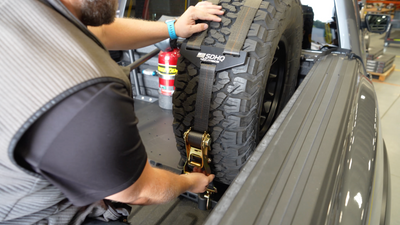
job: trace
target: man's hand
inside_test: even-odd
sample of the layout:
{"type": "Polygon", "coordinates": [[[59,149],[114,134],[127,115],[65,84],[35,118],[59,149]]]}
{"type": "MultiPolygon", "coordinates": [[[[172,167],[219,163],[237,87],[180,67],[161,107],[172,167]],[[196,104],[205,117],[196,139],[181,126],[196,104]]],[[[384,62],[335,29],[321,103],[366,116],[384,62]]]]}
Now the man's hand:
{"type": "Polygon", "coordinates": [[[205,192],[208,185],[214,179],[215,175],[211,174],[212,175],[207,176],[202,173],[198,173],[194,172],[194,173],[185,174],[181,175],[180,176],[184,177],[189,180],[189,184],[191,184],[188,190],[186,190],[195,193],[201,193],[205,192]]]}
{"type": "MultiPolygon", "coordinates": [[[[116,18],[112,24],[95,27],[87,27],[109,50],[120,50],[135,49],[159,42],[169,37],[168,29],[165,23],[157,21],[148,21],[136,19],[124,18],[116,18]]],[[[209,27],[204,23],[195,24],[195,20],[208,20],[218,22],[222,20],[216,15],[222,15],[221,6],[214,5],[209,2],[200,2],[194,7],[192,6],[187,9],[175,23],[175,31],[177,36],[184,38],[190,37],[194,33],[203,31],[209,27]]]]}
{"type": "Polygon", "coordinates": [[[189,191],[195,193],[201,193],[205,191],[209,183],[214,179],[214,175],[207,176],[202,173],[193,173],[186,175],[179,175],[165,170],[154,168],[147,161],[145,167],[145,168],[137,181],[129,187],[119,192],[105,198],[108,199],[125,203],[146,205],[147,204],[158,204],[167,202],[175,198],[185,191],[189,191]]]}
{"type": "Polygon", "coordinates": [[[200,32],[207,29],[208,25],[205,23],[200,23],[196,24],[195,20],[208,20],[218,22],[222,19],[215,15],[223,15],[224,11],[221,11],[221,6],[214,5],[209,2],[199,2],[195,7],[191,6],[187,9],[175,23],[175,31],[178,37],[187,38],[191,36],[195,33],[200,32]]]}

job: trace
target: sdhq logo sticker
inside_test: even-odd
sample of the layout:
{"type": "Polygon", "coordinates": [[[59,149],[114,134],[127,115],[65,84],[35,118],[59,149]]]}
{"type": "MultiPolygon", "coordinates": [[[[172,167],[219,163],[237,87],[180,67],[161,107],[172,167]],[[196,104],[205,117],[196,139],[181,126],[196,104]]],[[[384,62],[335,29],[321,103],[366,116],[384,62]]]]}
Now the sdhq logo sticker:
{"type": "Polygon", "coordinates": [[[198,58],[200,58],[200,60],[205,62],[220,63],[224,61],[225,60],[225,56],[221,55],[211,54],[199,52],[197,55],[198,58]]]}

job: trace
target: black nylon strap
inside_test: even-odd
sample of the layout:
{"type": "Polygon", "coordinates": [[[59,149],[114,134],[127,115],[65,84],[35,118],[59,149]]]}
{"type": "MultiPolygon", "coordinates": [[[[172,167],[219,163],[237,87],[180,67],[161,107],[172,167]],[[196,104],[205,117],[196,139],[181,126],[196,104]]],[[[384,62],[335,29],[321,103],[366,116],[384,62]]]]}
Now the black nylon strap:
{"type": "Polygon", "coordinates": [[[231,33],[224,50],[223,54],[229,54],[238,56],[242,48],[253,20],[262,1],[263,0],[247,0],[244,5],[240,11],[236,20],[232,27],[231,33]]]}
{"type": "Polygon", "coordinates": [[[244,2],[244,7],[248,7],[253,8],[257,10],[258,10],[259,6],[260,7],[262,0],[246,0],[245,4],[244,2]]]}
{"type": "Polygon", "coordinates": [[[206,1],[213,3],[211,4],[218,5],[220,2],[220,0],[208,0],[206,1]]]}
{"type": "MultiPolygon", "coordinates": [[[[188,48],[196,50],[200,50],[200,46],[201,46],[204,40],[207,35],[208,31],[206,30],[203,31],[197,34],[191,36],[188,41],[187,46],[188,48]]],[[[215,5],[218,5],[220,2],[220,0],[208,0],[208,2],[210,2],[215,5]]]]}
{"type": "Polygon", "coordinates": [[[188,136],[188,141],[191,145],[191,146],[201,149],[201,144],[203,140],[203,134],[205,133],[195,132],[190,132],[190,134],[188,136]]]}
{"type": "Polygon", "coordinates": [[[188,48],[196,50],[200,50],[201,45],[203,41],[207,35],[208,31],[206,30],[205,30],[201,32],[191,36],[188,41],[187,46],[188,48]]]}
{"type": "Polygon", "coordinates": [[[202,63],[200,67],[200,72],[197,93],[195,109],[195,118],[193,130],[198,132],[203,133],[208,130],[208,126],[209,114],[211,102],[212,92],[215,75],[216,65],[212,64],[206,64],[202,63]]]}

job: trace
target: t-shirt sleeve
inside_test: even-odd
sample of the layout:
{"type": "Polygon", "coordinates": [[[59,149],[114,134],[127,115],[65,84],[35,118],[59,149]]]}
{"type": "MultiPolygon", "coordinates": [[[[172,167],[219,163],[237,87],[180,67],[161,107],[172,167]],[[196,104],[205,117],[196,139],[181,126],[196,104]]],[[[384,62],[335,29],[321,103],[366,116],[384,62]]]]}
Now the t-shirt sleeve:
{"type": "Polygon", "coordinates": [[[67,98],[40,118],[28,131],[23,137],[24,143],[19,147],[22,155],[34,171],[42,175],[61,190],[74,205],[83,206],[94,202],[121,191],[132,185],[140,176],[146,163],[147,156],[137,128],[138,120],[134,113],[134,107],[133,100],[128,95],[124,86],[117,83],[101,83],[82,90],[67,98]]]}

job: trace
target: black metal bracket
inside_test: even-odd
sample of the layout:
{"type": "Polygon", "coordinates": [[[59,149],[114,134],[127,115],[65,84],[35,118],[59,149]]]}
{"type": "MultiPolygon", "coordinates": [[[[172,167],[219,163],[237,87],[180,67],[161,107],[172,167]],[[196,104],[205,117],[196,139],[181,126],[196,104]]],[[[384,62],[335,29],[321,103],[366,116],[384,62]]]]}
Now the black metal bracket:
{"type": "Polygon", "coordinates": [[[223,54],[224,49],[210,46],[201,46],[201,50],[193,50],[187,48],[187,44],[186,42],[181,45],[180,54],[191,62],[199,68],[200,68],[201,63],[205,63],[216,64],[216,72],[222,71],[231,68],[245,64],[247,56],[247,52],[243,51],[239,52],[239,56],[235,56],[223,54]]]}
{"type": "Polygon", "coordinates": [[[181,195],[181,196],[186,198],[190,200],[198,203],[198,207],[200,210],[204,210],[213,209],[217,204],[217,201],[210,199],[209,206],[209,208],[207,209],[207,199],[208,198],[204,197],[204,193],[200,194],[196,194],[191,192],[186,192],[182,194],[181,195]]]}

